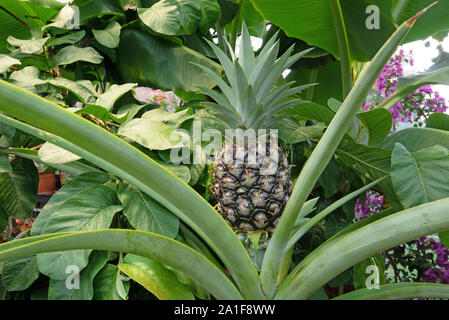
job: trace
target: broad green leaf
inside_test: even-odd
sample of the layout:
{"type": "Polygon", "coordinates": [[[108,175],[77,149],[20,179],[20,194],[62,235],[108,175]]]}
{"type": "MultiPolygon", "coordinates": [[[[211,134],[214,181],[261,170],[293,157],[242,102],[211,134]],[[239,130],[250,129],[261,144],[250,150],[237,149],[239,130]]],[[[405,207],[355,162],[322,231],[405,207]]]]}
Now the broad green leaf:
{"type": "Polygon", "coordinates": [[[449,299],[449,285],[445,284],[425,283],[397,283],[395,284],[389,284],[381,286],[379,289],[364,289],[353,291],[335,298],[333,300],[392,300],[425,298],[432,299],[432,298],[439,299],[449,299]]]}
{"type": "MultiPolygon", "coordinates": [[[[51,23],[48,24],[42,27],[43,32],[44,31],[49,28],[67,29],[71,27],[72,27],[71,22],[75,22],[77,12],[76,12],[75,8],[69,5],[64,5],[66,6],[62,7],[54,18],[52,18],[51,23]]],[[[72,26],[75,27],[77,26],[72,26]]]]}
{"type": "Polygon", "coordinates": [[[119,85],[113,84],[106,92],[99,96],[95,104],[103,107],[108,110],[108,111],[112,109],[116,101],[121,97],[128,92],[133,88],[137,86],[137,83],[126,83],[128,84],[119,85]]]}
{"type": "Polygon", "coordinates": [[[427,128],[406,128],[408,129],[401,130],[389,136],[383,143],[382,147],[389,150],[393,150],[397,142],[401,144],[410,152],[414,152],[422,149],[439,145],[449,149],[449,132],[435,129],[427,128]]]}
{"type": "Polygon", "coordinates": [[[94,289],[94,293],[93,300],[123,300],[119,293],[118,287],[122,285],[127,295],[130,285],[129,281],[123,282],[121,279],[120,271],[116,265],[110,264],[108,263],[103,267],[95,277],[93,284],[94,289]]]}
{"type": "Polygon", "coordinates": [[[79,287],[72,288],[68,288],[66,284],[74,285],[74,280],[68,279],[68,277],[74,275],[74,271],[70,272],[66,274],[66,279],[59,280],[51,279],[48,290],[48,300],[92,300],[94,293],[94,287],[93,283],[96,276],[107,263],[109,256],[109,251],[94,251],[89,258],[89,263],[79,274],[79,287]]]}
{"type": "Polygon", "coordinates": [[[333,157],[330,161],[318,180],[322,188],[324,189],[326,198],[330,198],[338,191],[339,187],[341,171],[337,163],[333,157]]]}
{"type": "Polygon", "coordinates": [[[446,232],[442,232],[438,234],[439,237],[443,245],[447,248],[449,247],[449,231],[444,231],[446,232]]]}
{"type": "Polygon", "coordinates": [[[194,116],[189,114],[189,109],[177,112],[169,112],[165,110],[161,109],[153,109],[143,114],[141,118],[149,119],[155,121],[159,121],[170,126],[178,127],[185,121],[192,118],[194,116]]]}
{"type": "Polygon", "coordinates": [[[186,183],[189,183],[192,177],[190,167],[183,165],[168,164],[161,161],[158,161],[159,164],[170,172],[178,177],[186,183]]]}
{"type": "Polygon", "coordinates": [[[4,230],[1,232],[3,232],[8,224],[9,217],[8,216],[1,206],[0,207],[0,230],[4,230]]]}
{"type": "MultiPolygon", "coordinates": [[[[391,151],[385,149],[365,146],[348,141],[344,141],[337,149],[337,153],[345,163],[348,166],[353,166],[353,168],[360,172],[361,176],[369,175],[373,180],[381,178],[389,174],[391,165],[391,151]]],[[[403,208],[402,207],[395,193],[390,179],[388,179],[379,183],[379,188],[389,201],[391,206],[398,210],[403,208]]]]}
{"type": "Polygon", "coordinates": [[[87,104],[95,102],[96,97],[94,93],[87,87],[85,81],[74,81],[63,78],[59,77],[61,78],[49,79],[48,78],[47,82],[54,86],[65,89],[74,94],[82,103],[87,104]]]}
{"type": "Polygon", "coordinates": [[[94,186],[103,184],[112,179],[108,174],[96,172],[90,172],[88,173],[82,174],[76,177],[65,184],[54,194],[41,211],[35,220],[30,231],[31,235],[37,235],[44,234],[45,227],[50,217],[53,213],[58,211],[61,206],[68,200],[77,195],[84,190],[94,186]]]}
{"type": "Polygon", "coordinates": [[[373,146],[378,145],[383,142],[390,132],[393,122],[391,113],[387,110],[383,109],[376,109],[366,112],[362,112],[357,115],[366,129],[368,134],[368,145],[373,146]]]}
{"type": "Polygon", "coordinates": [[[118,265],[119,269],[128,276],[151,292],[160,300],[195,300],[191,290],[179,281],[176,274],[166,268],[160,263],[150,259],[130,254],[126,255],[123,263],[118,265]]]}
{"type": "MultiPolygon", "coordinates": [[[[98,185],[91,187],[80,192],[63,203],[49,218],[42,232],[44,234],[49,233],[64,232],[83,231],[103,229],[109,228],[115,213],[121,210],[121,207],[116,205],[117,200],[115,192],[111,189],[105,186],[98,185]]],[[[62,280],[66,278],[66,267],[69,265],[75,265],[81,270],[87,265],[89,256],[92,250],[77,250],[75,251],[53,252],[38,255],[37,259],[40,272],[56,280],[62,280]]]]}
{"type": "Polygon", "coordinates": [[[39,269],[38,271],[36,256],[32,255],[9,261],[7,261],[3,264],[2,271],[2,280],[3,284],[8,291],[21,291],[26,289],[32,285],[35,280],[39,277],[39,269]]]}
{"type": "Polygon", "coordinates": [[[0,174],[5,173],[11,174],[13,171],[12,167],[9,161],[8,157],[4,156],[0,154],[0,174]]]}
{"type": "Polygon", "coordinates": [[[43,47],[45,44],[49,39],[49,37],[40,39],[18,39],[12,36],[7,37],[7,42],[11,45],[15,47],[17,47],[18,52],[25,54],[41,54],[43,51],[43,47]]]}
{"type": "Polygon", "coordinates": [[[218,73],[222,70],[220,66],[211,60],[200,54],[184,46],[178,46],[163,40],[139,29],[127,28],[123,28],[122,31],[120,44],[118,48],[118,55],[119,69],[124,81],[131,82],[137,82],[141,85],[167,90],[199,91],[198,86],[204,86],[210,88],[215,86],[215,81],[204,73],[195,63],[211,68],[218,73]]]}
{"type": "MultiPolygon", "coordinates": [[[[438,3],[433,7],[421,18],[417,21],[415,27],[411,30],[406,39],[406,42],[410,42],[418,40],[423,40],[435,34],[440,31],[449,29],[449,22],[445,18],[445,14],[449,9],[449,3],[446,1],[438,1],[438,3]]],[[[407,1],[404,8],[401,13],[396,22],[399,24],[406,20],[424,8],[436,2],[432,0],[415,0],[411,1],[407,1]]]]}
{"type": "Polygon", "coordinates": [[[285,113],[296,117],[300,120],[315,120],[322,123],[328,125],[332,120],[335,115],[333,111],[326,107],[316,103],[312,102],[307,102],[298,105],[292,108],[285,111],[285,113]]]}
{"type": "Polygon", "coordinates": [[[341,79],[341,64],[336,60],[335,62],[331,62],[324,66],[320,65],[318,69],[293,68],[286,78],[286,81],[296,81],[295,85],[304,85],[312,83],[318,83],[317,85],[308,89],[302,96],[307,99],[322,105],[327,105],[327,103],[330,98],[334,98],[340,101],[343,101],[342,92],[342,86],[341,81],[336,81],[336,79],[341,79]]]}
{"type": "MultiPolygon", "coordinates": [[[[287,35],[300,39],[313,46],[317,46],[331,52],[334,56],[339,57],[339,50],[331,7],[328,0],[306,0],[302,1],[292,0],[279,0],[275,6],[268,0],[253,0],[255,7],[265,18],[283,29],[287,35]]],[[[379,10],[380,27],[376,29],[368,29],[365,25],[371,14],[366,12],[367,8],[374,3],[368,0],[358,1],[340,1],[345,26],[350,49],[351,57],[359,61],[369,61],[395,30],[391,16],[391,0],[380,0],[375,3],[379,10]]],[[[418,10],[408,17],[415,15],[418,10]]]]}
{"type": "Polygon", "coordinates": [[[38,182],[38,174],[37,169],[32,161],[25,159],[19,158],[11,163],[13,171],[12,174],[6,173],[0,173],[0,205],[8,215],[18,219],[24,219],[30,217],[35,207],[38,182]]]}
{"type": "Polygon", "coordinates": [[[91,114],[105,122],[109,121],[111,119],[120,124],[124,123],[127,119],[128,119],[129,115],[128,113],[124,113],[117,116],[112,114],[105,108],[101,106],[95,105],[87,105],[74,113],[83,115],[86,114],[91,114]]]}
{"type": "Polygon", "coordinates": [[[53,39],[49,41],[50,42],[46,45],[53,47],[58,45],[67,44],[75,44],[81,40],[85,35],[85,30],[81,30],[76,32],[71,32],[69,33],[53,39]]]}
{"type": "Polygon", "coordinates": [[[21,64],[21,61],[4,54],[0,54],[0,73],[3,73],[8,71],[11,66],[21,64]]]}
{"type": "Polygon", "coordinates": [[[38,155],[41,160],[49,164],[62,164],[72,162],[82,158],[66,150],[48,142],[46,142],[39,150],[38,155]]]}
{"type": "Polygon", "coordinates": [[[280,124],[279,129],[279,138],[285,142],[285,143],[294,144],[310,140],[311,139],[319,139],[322,135],[326,127],[322,125],[305,126],[305,127],[300,126],[296,121],[292,121],[288,119],[284,119],[280,124]]]}
{"type": "Polygon", "coordinates": [[[403,145],[397,143],[393,151],[391,169],[391,177],[395,191],[404,208],[408,208],[444,198],[449,197],[449,185],[447,179],[449,176],[449,157],[447,149],[436,146],[420,150],[412,153],[406,149],[403,145]]]}
{"type": "Polygon", "coordinates": [[[448,114],[440,113],[432,113],[429,117],[426,122],[426,127],[429,128],[437,129],[442,130],[449,131],[449,116],[448,114]]]}
{"type": "MultiPolygon", "coordinates": [[[[31,28],[39,29],[48,22],[47,21],[57,14],[58,7],[45,7],[40,5],[36,0],[30,1],[2,0],[1,5],[7,10],[12,13],[27,24],[31,28]]],[[[31,37],[31,33],[26,26],[3,10],[0,10],[0,29],[2,32],[0,36],[0,53],[8,53],[6,40],[8,36],[13,36],[17,38],[24,39],[31,37]]]]}
{"type": "Polygon", "coordinates": [[[166,209],[154,200],[131,185],[123,183],[121,183],[119,187],[118,196],[122,205],[124,214],[132,226],[138,230],[153,232],[164,235],[173,239],[178,233],[179,223],[179,219],[166,209]]]}
{"type": "Polygon", "coordinates": [[[151,120],[144,118],[137,119],[134,119],[126,123],[119,128],[118,133],[120,135],[128,138],[147,148],[157,150],[164,150],[171,149],[178,146],[183,145],[187,138],[188,142],[189,140],[188,136],[182,132],[178,132],[177,129],[157,121],[151,120]]]}
{"type": "Polygon", "coordinates": [[[89,62],[94,64],[98,64],[102,62],[103,58],[96,50],[91,47],[83,47],[83,48],[72,45],[63,48],[57,52],[54,58],[54,64],[55,66],[71,64],[78,61],[82,61],[89,62]]]}
{"type": "Polygon", "coordinates": [[[22,69],[11,73],[9,80],[14,83],[30,91],[34,92],[34,86],[36,85],[45,83],[46,81],[39,78],[40,71],[37,67],[33,66],[27,66],[22,69]]]}
{"type": "Polygon", "coordinates": [[[109,48],[114,48],[118,47],[120,39],[120,32],[121,28],[120,24],[115,21],[114,21],[110,23],[109,23],[104,30],[100,30],[92,29],[92,31],[94,35],[96,40],[102,45],[109,48]]]}
{"type": "Polygon", "coordinates": [[[6,243],[0,245],[0,262],[38,253],[46,252],[50,250],[56,251],[61,250],[72,250],[82,248],[91,248],[98,250],[115,251],[119,247],[121,252],[133,254],[152,259],[172,268],[182,271],[213,295],[217,299],[223,299],[238,300],[243,298],[231,280],[216,266],[201,254],[181,243],[160,235],[140,231],[111,229],[105,230],[74,233],[62,233],[22,239],[6,243]]]}
{"type": "Polygon", "coordinates": [[[162,0],[157,2],[149,8],[140,8],[137,10],[140,18],[144,24],[145,24],[153,30],[159,33],[169,35],[177,35],[192,34],[195,30],[201,20],[201,11],[199,2],[203,2],[204,0],[197,1],[183,0],[162,0]]]}
{"type": "Polygon", "coordinates": [[[89,20],[94,18],[106,16],[115,16],[119,18],[124,17],[125,14],[118,1],[116,0],[104,0],[100,1],[92,0],[74,0],[72,5],[78,6],[80,13],[80,21],[81,25],[87,24],[89,20]]]}

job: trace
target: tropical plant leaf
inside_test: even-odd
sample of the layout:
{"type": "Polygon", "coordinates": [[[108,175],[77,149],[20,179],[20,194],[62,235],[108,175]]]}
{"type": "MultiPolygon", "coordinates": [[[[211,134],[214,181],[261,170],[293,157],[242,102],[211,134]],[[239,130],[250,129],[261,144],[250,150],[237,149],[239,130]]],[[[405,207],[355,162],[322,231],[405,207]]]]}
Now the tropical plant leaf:
{"type": "Polygon", "coordinates": [[[121,28],[120,24],[115,21],[114,21],[110,23],[109,23],[104,30],[100,30],[92,29],[92,31],[94,35],[96,40],[102,45],[109,48],[114,48],[118,47],[120,39],[120,32],[121,28]]]}
{"type": "Polygon", "coordinates": [[[119,85],[115,85],[117,84],[112,85],[106,92],[99,96],[95,104],[103,107],[109,111],[110,110],[111,110],[117,100],[132,89],[133,88],[137,86],[137,83],[126,83],[128,84],[119,85]]]}
{"type": "Polygon", "coordinates": [[[62,164],[72,162],[82,158],[68,151],[53,144],[47,142],[38,150],[38,155],[41,160],[49,164],[62,164]]]}
{"type": "Polygon", "coordinates": [[[80,21],[81,25],[88,24],[89,20],[97,17],[108,16],[124,17],[125,14],[117,0],[104,0],[100,2],[95,0],[74,0],[72,5],[78,6],[80,13],[80,21]]]}
{"type": "MultiPolygon", "coordinates": [[[[253,2],[256,8],[265,18],[283,29],[287,35],[300,39],[313,46],[317,46],[331,52],[334,56],[339,57],[339,49],[337,39],[335,32],[334,21],[329,1],[325,0],[309,1],[281,0],[275,6],[268,0],[254,0],[253,2]],[[308,17],[299,20],[298,17],[308,17]]],[[[359,61],[367,61],[371,59],[383,44],[395,30],[391,16],[391,1],[385,0],[377,1],[376,5],[379,9],[379,16],[381,28],[377,29],[367,29],[366,22],[369,16],[366,12],[367,8],[373,4],[367,0],[355,2],[340,1],[341,8],[349,45],[351,57],[359,61]]],[[[409,18],[415,14],[418,10],[409,16],[409,18]]]]}
{"type": "Polygon", "coordinates": [[[63,233],[22,239],[6,243],[0,245],[0,261],[15,259],[25,256],[49,251],[68,250],[91,248],[98,250],[115,250],[120,247],[120,251],[146,257],[178,270],[182,270],[186,275],[196,281],[217,299],[224,299],[239,300],[243,298],[233,283],[223,272],[202,255],[181,243],[160,235],[139,231],[114,229],[116,230],[107,230],[72,233],[63,233]]]}
{"type": "Polygon", "coordinates": [[[438,146],[427,148],[411,153],[402,145],[397,143],[392,153],[391,178],[396,193],[404,208],[408,208],[429,202],[449,197],[449,185],[446,180],[449,175],[449,159],[448,150],[438,146]]]}
{"type": "Polygon", "coordinates": [[[376,109],[369,111],[360,113],[357,115],[360,120],[367,131],[368,139],[367,144],[371,146],[376,146],[382,143],[389,134],[391,130],[393,122],[392,115],[388,110],[384,109],[376,109]]]}
{"type": "Polygon", "coordinates": [[[78,61],[82,61],[89,62],[94,64],[98,64],[103,61],[103,57],[94,49],[90,47],[83,47],[83,48],[72,45],[63,48],[57,52],[54,58],[54,66],[66,65],[71,64],[78,61]]]}
{"type": "Polygon", "coordinates": [[[51,215],[55,212],[68,200],[77,195],[84,190],[94,186],[103,184],[112,179],[108,174],[96,172],[88,172],[90,173],[81,174],[65,184],[58,192],[54,194],[41,211],[34,222],[30,232],[32,236],[37,235],[44,234],[45,227],[51,215]]]}
{"type": "Polygon", "coordinates": [[[429,128],[437,129],[442,130],[449,131],[449,116],[448,114],[435,112],[435,113],[430,114],[430,115],[426,122],[426,127],[429,128]]]}
{"type": "Polygon", "coordinates": [[[380,288],[375,290],[369,289],[363,289],[354,291],[334,298],[334,300],[392,300],[424,298],[447,299],[449,298],[449,286],[446,284],[422,283],[398,283],[396,284],[389,284],[380,286],[380,288]]]}
{"type": "Polygon", "coordinates": [[[185,139],[190,142],[190,138],[175,128],[163,123],[145,118],[140,118],[138,119],[134,119],[126,123],[119,128],[118,133],[120,135],[128,138],[147,148],[157,150],[164,150],[171,149],[175,147],[182,146],[185,139]]]}
{"type": "Polygon", "coordinates": [[[93,300],[124,300],[121,296],[118,288],[122,287],[125,293],[128,294],[130,285],[129,281],[124,282],[121,280],[121,276],[120,271],[116,265],[110,264],[108,263],[103,267],[95,277],[93,284],[94,289],[94,293],[93,300]]]}
{"type": "MultiPolygon", "coordinates": [[[[70,279],[66,279],[60,280],[50,279],[50,282],[48,290],[48,300],[92,300],[94,293],[94,289],[93,282],[95,277],[106,264],[109,257],[109,251],[94,251],[89,258],[89,263],[79,274],[77,279],[69,282],[79,281],[79,283],[69,283],[74,286],[73,288],[66,286],[70,279]]],[[[65,275],[68,278],[71,274],[69,273],[65,275]]]]}
{"type": "Polygon", "coordinates": [[[8,215],[18,219],[25,219],[30,217],[35,207],[36,198],[38,183],[38,174],[37,169],[32,161],[26,159],[18,158],[12,164],[13,171],[11,174],[7,173],[0,173],[0,205],[8,215]]]}
{"type": "Polygon", "coordinates": [[[194,300],[194,296],[189,288],[180,282],[179,281],[176,274],[166,268],[160,263],[150,259],[130,254],[125,256],[124,262],[118,265],[119,269],[131,278],[140,284],[156,296],[159,300],[194,300]]]}
{"type": "Polygon", "coordinates": [[[210,88],[215,86],[215,82],[210,76],[205,76],[200,68],[194,63],[211,68],[217,73],[221,73],[221,67],[213,61],[198,53],[184,46],[178,46],[161,39],[141,30],[130,28],[124,28],[122,31],[120,44],[118,48],[118,54],[119,70],[124,80],[128,82],[137,82],[141,85],[147,85],[154,88],[159,88],[163,90],[170,90],[199,91],[198,86],[202,86],[210,88]],[[128,49],[133,47],[133,51],[128,49]]]}
{"type": "MultiPolygon", "coordinates": [[[[48,7],[42,6],[38,3],[33,3],[34,1],[3,0],[2,5],[5,9],[12,13],[22,21],[26,23],[31,29],[36,28],[40,28],[46,24],[46,22],[56,15],[58,11],[58,7],[48,7]]],[[[2,30],[2,34],[0,36],[0,53],[8,53],[6,40],[8,36],[13,36],[17,38],[23,39],[31,37],[31,32],[26,26],[3,10],[0,10],[0,30],[2,30]]]]}
{"type": "Polygon", "coordinates": [[[41,54],[43,51],[43,47],[45,44],[49,39],[49,37],[45,38],[37,39],[34,38],[30,39],[18,39],[12,36],[7,37],[7,42],[11,45],[15,47],[17,47],[17,51],[24,54],[41,54]]]}
{"type": "Polygon", "coordinates": [[[12,167],[8,158],[8,157],[1,155],[0,156],[0,174],[3,173],[11,174],[13,171],[12,167]]]}
{"type": "Polygon", "coordinates": [[[382,144],[382,148],[390,150],[393,150],[397,142],[401,144],[410,152],[414,152],[422,149],[431,147],[437,145],[439,145],[449,149],[449,132],[435,129],[427,128],[406,128],[408,129],[401,130],[389,136],[382,144]]]}
{"type": "Polygon", "coordinates": [[[11,66],[21,64],[21,61],[4,54],[0,54],[0,73],[3,73],[8,71],[11,66]]]}
{"type": "MultiPolygon", "coordinates": [[[[103,229],[109,228],[115,213],[121,210],[121,207],[116,205],[117,201],[115,192],[111,189],[105,186],[97,185],[84,190],[80,192],[63,203],[49,218],[42,232],[43,234],[50,233],[64,232],[83,231],[103,229]]],[[[56,280],[62,280],[67,278],[66,269],[68,265],[76,265],[81,271],[88,263],[88,258],[92,250],[75,250],[77,251],[56,252],[40,254],[37,258],[40,272],[56,280]]]]}
{"type": "Polygon", "coordinates": [[[141,118],[149,119],[155,121],[159,121],[170,126],[176,127],[180,127],[183,122],[194,117],[190,113],[188,109],[181,111],[175,113],[166,111],[162,109],[153,109],[143,114],[141,118]]]}
{"type": "Polygon", "coordinates": [[[171,238],[175,238],[178,232],[179,226],[179,219],[147,195],[142,193],[136,188],[129,184],[121,183],[119,187],[118,195],[123,207],[123,212],[132,226],[138,230],[153,232],[164,235],[171,238]]]}
{"type": "Polygon", "coordinates": [[[7,291],[21,291],[26,289],[32,285],[35,280],[39,277],[39,272],[37,264],[36,256],[32,255],[9,261],[7,261],[3,264],[2,271],[2,282],[5,287],[7,291]]]}

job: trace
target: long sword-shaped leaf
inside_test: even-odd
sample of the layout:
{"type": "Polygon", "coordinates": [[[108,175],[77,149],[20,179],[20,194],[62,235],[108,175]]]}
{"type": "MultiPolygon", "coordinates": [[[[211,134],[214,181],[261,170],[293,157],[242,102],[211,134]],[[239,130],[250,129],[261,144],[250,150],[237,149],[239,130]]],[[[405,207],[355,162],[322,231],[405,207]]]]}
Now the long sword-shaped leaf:
{"type": "Polygon", "coordinates": [[[390,284],[381,286],[377,289],[363,289],[354,291],[335,298],[332,300],[394,300],[405,299],[426,298],[449,299],[449,285],[445,284],[425,283],[398,283],[396,284],[390,284]]]}
{"type": "Polygon", "coordinates": [[[0,245],[0,261],[5,261],[39,253],[81,249],[90,249],[130,253],[153,259],[183,272],[196,281],[218,299],[242,299],[241,295],[230,279],[217,267],[202,255],[184,244],[160,235],[143,231],[110,229],[66,234],[56,234],[46,239],[41,236],[13,241],[16,246],[0,245]]]}
{"type": "Polygon", "coordinates": [[[223,261],[230,271],[232,276],[237,283],[245,298],[260,299],[264,298],[260,287],[258,274],[249,256],[238,238],[222,217],[214,210],[212,206],[195,191],[181,180],[159,165],[139,150],[118,137],[57,105],[12,84],[0,80],[0,110],[69,141],[70,145],[66,146],[67,150],[81,156],[80,151],[93,155],[92,159],[86,159],[134,185],[166,207],[194,229],[211,247],[223,261]]]}
{"type": "Polygon", "coordinates": [[[356,197],[363,192],[374,186],[389,177],[387,176],[382,178],[378,179],[367,185],[353,192],[338,200],[332,204],[316,215],[311,219],[299,228],[291,237],[288,242],[286,251],[288,250],[309,230],[320,221],[328,215],[349,201],[356,197]]]}
{"type": "Polygon", "coordinates": [[[303,168],[300,175],[297,180],[290,199],[282,215],[278,225],[268,246],[261,270],[261,278],[264,290],[270,298],[273,296],[283,255],[290,235],[291,229],[301,208],[312,190],[316,182],[330,160],[348,128],[352,119],[360,109],[365,99],[388,60],[394,53],[398,46],[405,37],[419,16],[425,12],[421,12],[416,16],[402,24],[380,50],[370,63],[366,65],[353,88],[334,117],[328,128],[303,168]]]}
{"type": "Polygon", "coordinates": [[[281,285],[276,296],[277,299],[305,299],[330,280],[353,265],[382,251],[412,240],[428,235],[444,231],[449,229],[449,198],[447,198],[402,211],[379,220],[373,223],[337,238],[333,241],[329,241],[317,249],[298,264],[281,285]]]}

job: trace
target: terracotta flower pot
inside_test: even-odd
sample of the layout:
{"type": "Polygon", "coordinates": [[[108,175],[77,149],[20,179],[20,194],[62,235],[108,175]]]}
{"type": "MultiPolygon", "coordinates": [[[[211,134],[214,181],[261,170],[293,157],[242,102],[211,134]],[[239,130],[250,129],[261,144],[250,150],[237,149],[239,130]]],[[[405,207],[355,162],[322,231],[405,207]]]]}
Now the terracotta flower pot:
{"type": "Polygon", "coordinates": [[[44,194],[49,195],[53,194],[57,191],[56,180],[56,176],[54,172],[49,172],[51,173],[39,173],[39,175],[38,194],[44,194]]]}

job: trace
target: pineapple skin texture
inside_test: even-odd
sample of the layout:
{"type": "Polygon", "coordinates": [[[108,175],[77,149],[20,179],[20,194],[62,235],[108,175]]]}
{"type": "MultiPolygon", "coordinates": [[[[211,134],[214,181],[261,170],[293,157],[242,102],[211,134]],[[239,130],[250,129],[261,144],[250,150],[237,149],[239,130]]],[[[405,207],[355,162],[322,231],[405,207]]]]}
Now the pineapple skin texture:
{"type": "Polygon", "coordinates": [[[270,144],[266,144],[266,154],[257,154],[254,162],[248,161],[248,146],[240,147],[234,144],[225,143],[223,149],[215,158],[214,173],[214,183],[211,189],[214,196],[218,203],[218,211],[235,231],[249,232],[258,230],[273,231],[277,224],[291,194],[292,186],[290,175],[291,167],[288,162],[287,155],[280,146],[276,146],[278,157],[274,169],[268,175],[266,169],[268,164],[273,162],[269,152],[270,144]],[[235,151],[240,148],[240,153],[235,151]]]}

